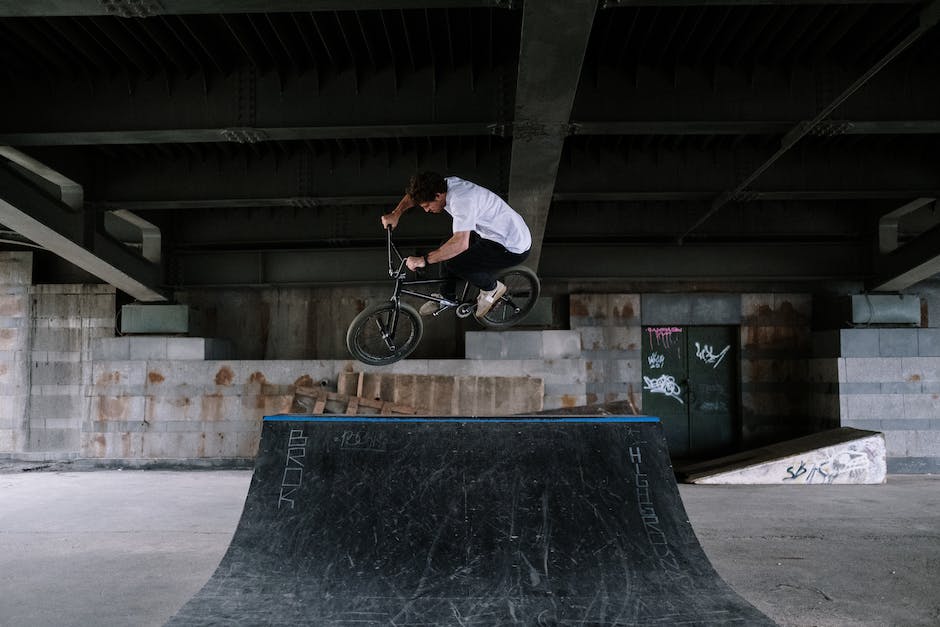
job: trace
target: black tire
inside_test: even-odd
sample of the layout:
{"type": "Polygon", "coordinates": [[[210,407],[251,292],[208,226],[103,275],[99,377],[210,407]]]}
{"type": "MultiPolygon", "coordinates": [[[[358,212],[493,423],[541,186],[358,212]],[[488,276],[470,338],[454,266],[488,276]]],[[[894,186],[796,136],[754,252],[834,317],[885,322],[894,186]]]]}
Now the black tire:
{"type": "Polygon", "coordinates": [[[540,282],[534,271],[524,266],[517,266],[503,271],[497,275],[498,280],[504,283],[507,287],[507,291],[504,295],[479,322],[485,327],[497,329],[510,327],[518,323],[532,310],[540,294],[540,282]]]}
{"type": "Polygon", "coordinates": [[[399,361],[412,353],[417,346],[423,334],[423,323],[419,314],[412,306],[402,303],[398,311],[396,327],[391,338],[385,338],[384,333],[391,322],[396,310],[395,303],[388,301],[368,307],[355,317],[348,328],[346,340],[348,350],[357,360],[370,365],[386,365],[399,361]]]}

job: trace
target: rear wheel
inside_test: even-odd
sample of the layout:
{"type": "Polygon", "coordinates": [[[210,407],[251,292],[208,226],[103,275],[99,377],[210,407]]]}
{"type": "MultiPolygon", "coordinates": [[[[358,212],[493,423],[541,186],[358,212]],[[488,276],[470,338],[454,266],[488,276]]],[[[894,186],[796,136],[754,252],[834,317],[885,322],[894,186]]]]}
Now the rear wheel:
{"type": "Polygon", "coordinates": [[[396,362],[408,356],[417,347],[423,332],[423,324],[419,314],[414,308],[403,303],[396,307],[395,303],[389,301],[370,306],[355,317],[348,328],[346,340],[348,350],[358,360],[369,365],[384,365],[396,362]]]}
{"type": "Polygon", "coordinates": [[[522,320],[533,308],[539,296],[540,290],[540,282],[534,271],[523,265],[503,270],[496,278],[507,286],[507,291],[501,298],[479,322],[484,326],[491,328],[503,328],[513,326],[522,320]]]}

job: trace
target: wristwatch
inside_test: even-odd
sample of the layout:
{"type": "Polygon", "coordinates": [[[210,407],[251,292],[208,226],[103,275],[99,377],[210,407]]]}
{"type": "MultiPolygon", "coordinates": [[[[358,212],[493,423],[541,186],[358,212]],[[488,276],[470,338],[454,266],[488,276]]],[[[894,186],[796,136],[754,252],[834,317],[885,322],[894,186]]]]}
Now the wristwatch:
{"type": "Polygon", "coordinates": [[[426,267],[430,265],[429,259],[428,261],[428,256],[429,255],[425,254],[422,256],[426,267]]]}

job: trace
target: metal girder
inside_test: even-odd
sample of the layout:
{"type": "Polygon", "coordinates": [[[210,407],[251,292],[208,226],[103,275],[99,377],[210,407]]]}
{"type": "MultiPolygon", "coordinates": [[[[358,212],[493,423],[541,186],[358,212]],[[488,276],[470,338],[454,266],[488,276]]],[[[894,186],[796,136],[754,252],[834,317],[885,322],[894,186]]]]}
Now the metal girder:
{"type": "Polygon", "coordinates": [[[168,299],[156,286],[159,276],[159,268],[133,253],[100,231],[93,214],[84,210],[76,210],[47,194],[5,159],[0,159],[0,223],[73,264],[142,301],[164,301],[168,299]]]}
{"type": "Polygon", "coordinates": [[[473,8],[480,7],[513,8],[513,0],[253,0],[22,0],[0,0],[0,17],[53,16],[92,16],[113,15],[121,17],[149,17],[161,15],[261,13],[356,10],[395,9],[473,8]]]}
{"type": "MultiPolygon", "coordinates": [[[[771,201],[831,201],[848,200],[852,201],[875,200],[901,200],[916,196],[939,196],[940,189],[926,190],[911,190],[907,189],[889,190],[872,189],[870,190],[780,190],[754,191],[745,197],[740,198],[736,202],[771,201]]],[[[553,195],[553,202],[629,202],[702,201],[715,197],[716,191],[626,191],[622,192],[561,192],[553,195]]]]}
{"type": "Polygon", "coordinates": [[[940,226],[931,229],[887,254],[879,255],[875,260],[875,276],[869,283],[869,291],[897,291],[905,289],[921,281],[940,273],[940,226]]]}
{"type": "Polygon", "coordinates": [[[532,249],[527,263],[537,270],[540,257],[540,250],[558,169],[570,120],[570,116],[597,7],[596,0],[568,0],[561,2],[546,0],[526,0],[523,10],[519,67],[517,81],[509,189],[509,201],[524,217],[532,234],[532,249]]]}
{"type": "MultiPolygon", "coordinates": [[[[61,146],[172,143],[213,143],[217,142],[252,143],[271,141],[413,137],[451,137],[496,135],[508,137],[513,135],[513,123],[480,122],[475,123],[408,124],[404,125],[353,125],[298,127],[179,129],[0,133],[0,144],[15,146],[61,146]]],[[[565,132],[565,136],[580,135],[614,136],[645,135],[768,135],[781,134],[793,127],[793,122],[755,121],[655,121],[571,122],[565,132]]],[[[903,121],[828,121],[819,132],[829,135],[879,135],[940,134],[940,120],[912,120],[903,121]]]]}
{"type": "MultiPolygon", "coordinates": [[[[873,0],[604,0],[602,4],[603,9],[652,6],[661,7],[676,6],[680,7],[687,6],[727,6],[731,7],[738,6],[773,5],[820,5],[873,4],[873,0]]],[[[916,4],[919,0],[877,0],[877,4],[916,4]]]]}
{"type": "Polygon", "coordinates": [[[940,0],[933,0],[921,10],[918,26],[877,61],[864,73],[817,113],[811,120],[798,124],[783,136],[779,149],[747,176],[733,189],[725,191],[712,201],[710,208],[690,227],[678,239],[678,243],[682,243],[685,238],[725,205],[739,198],[747,191],[748,187],[804,137],[809,135],[846,101],[866,84],[887,65],[915,42],[940,20],[940,0]]]}
{"type": "Polygon", "coordinates": [[[17,146],[95,145],[143,144],[160,143],[205,143],[226,142],[250,144],[269,141],[411,137],[486,136],[503,130],[497,123],[474,123],[338,126],[263,128],[232,127],[228,128],[198,129],[91,131],[78,131],[19,133],[0,133],[0,143],[17,146]]]}
{"type": "MultiPolygon", "coordinates": [[[[693,280],[773,282],[788,281],[861,280],[867,272],[866,248],[862,244],[848,243],[817,242],[810,243],[773,244],[763,243],[714,246],[691,244],[684,246],[596,244],[545,244],[540,274],[543,281],[664,281],[693,280]]],[[[326,285],[387,282],[385,248],[370,248],[338,250],[199,251],[177,252],[174,256],[177,273],[174,282],[179,289],[202,287],[252,287],[282,285],[326,285]]]]}
{"type": "MultiPolygon", "coordinates": [[[[793,122],[783,121],[672,121],[653,120],[649,121],[613,121],[571,122],[570,135],[771,135],[787,133],[793,126],[793,122]]],[[[820,134],[833,135],[878,135],[935,134],[940,133],[940,120],[885,120],[871,121],[829,120],[820,125],[820,134]]]]}

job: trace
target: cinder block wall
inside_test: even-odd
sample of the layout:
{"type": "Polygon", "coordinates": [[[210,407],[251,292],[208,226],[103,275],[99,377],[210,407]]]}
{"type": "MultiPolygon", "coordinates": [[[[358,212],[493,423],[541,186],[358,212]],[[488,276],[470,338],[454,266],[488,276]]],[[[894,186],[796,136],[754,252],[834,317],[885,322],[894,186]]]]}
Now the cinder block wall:
{"type": "Polygon", "coordinates": [[[830,406],[834,405],[842,426],[880,431],[884,433],[888,458],[888,471],[894,473],[940,473],[940,328],[898,329],[858,328],[828,331],[815,334],[814,341],[817,358],[813,359],[819,393],[828,397],[830,406]]]}
{"type": "Polygon", "coordinates": [[[32,252],[0,252],[0,456],[24,452],[28,446],[27,408],[30,395],[30,368],[29,361],[31,320],[30,295],[32,276],[32,252]]]}
{"type": "Polygon", "coordinates": [[[30,378],[28,451],[77,455],[81,442],[82,416],[85,410],[85,383],[92,365],[92,347],[97,339],[115,335],[115,290],[112,286],[90,285],[39,285],[32,288],[31,343],[29,355],[30,378]]]}
{"type": "MultiPolygon", "coordinates": [[[[456,360],[408,360],[383,368],[368,367],[350,360],[273,360],[253,361],[132,359],[94,362],[88,393],[88,408],[82,431],[81,457],[109,460],[172,460],[190,463],[252,458],[256,454],[262,416],[289,412],[296,388],[316,387],[322,382],[335,389],[340,374],[355,371],[393,375],[436,375],[472,377],[522,377],[556,379],[567,376],[567,366],[534,360],[511,360],[499,363],[456,360]]],[[[474,409],[481,415],[492,414],[487,408],[510,414],[527,410],[530,406],[513,405],[513,398],[497,385],[475,390],[474,409]]],[[[115,341],[106,341],[109,352],[114,350],[115,341]]],[[[169,344],[186,338],[165,338],[169,344]]]]}

